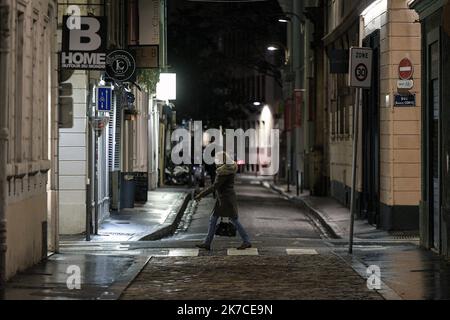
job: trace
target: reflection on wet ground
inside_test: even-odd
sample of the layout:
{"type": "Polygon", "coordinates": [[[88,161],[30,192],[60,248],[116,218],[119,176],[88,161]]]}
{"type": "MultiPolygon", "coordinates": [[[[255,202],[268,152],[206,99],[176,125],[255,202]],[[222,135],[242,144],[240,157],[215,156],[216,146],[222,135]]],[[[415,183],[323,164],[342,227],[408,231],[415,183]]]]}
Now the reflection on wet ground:
{"type": "Polygon", "coordinates": [[[425,250],[413,245],[406,246],[388,246],[382,250],[375,250],[371,251],[363,250],[357,250],[356,255],[366,266],[373,265],[379,266],[381,270],[381,279],[403,299],[424,299],[429,300],[450,299],[450,262],[430,251],[425,250]]]}

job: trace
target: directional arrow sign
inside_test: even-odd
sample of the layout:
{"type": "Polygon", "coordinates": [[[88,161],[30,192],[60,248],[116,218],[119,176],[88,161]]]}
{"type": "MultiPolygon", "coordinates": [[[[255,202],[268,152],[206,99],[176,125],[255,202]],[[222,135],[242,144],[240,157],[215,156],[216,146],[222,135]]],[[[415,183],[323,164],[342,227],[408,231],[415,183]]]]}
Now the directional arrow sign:
{"type": "Polygon", "coordinates": [[[112,88],[110,87],[98,87],[97,90],[97,104],[96,102],[97,111],[111,111],[112,92],[112,88]]]}

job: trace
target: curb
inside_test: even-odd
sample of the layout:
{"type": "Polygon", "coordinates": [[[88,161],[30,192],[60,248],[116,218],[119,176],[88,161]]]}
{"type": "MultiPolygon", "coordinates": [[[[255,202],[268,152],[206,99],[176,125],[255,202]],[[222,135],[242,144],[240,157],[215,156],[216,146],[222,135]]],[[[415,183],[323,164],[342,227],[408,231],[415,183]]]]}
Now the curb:
{"type": "MultiPolygon", "coordinates": [[[[334,255],[338,257],[345,263],[353,269],[362,279],[367,280],[368,276],[367,269],[369,267],[358,258],[353,256],[348,255],[344,255],[334,252],[334,255]]],[[[374,290],[385,300],[393,300],[395,301],[404,300],[397,292],[390,287],[383,281],[380,278],[381,289],[374,290]]]]}
{"type": "Polygon", "coordinates": [[[277,187],[270,183],[262,182],[262,185],[267,188],[275,191],[281,195],[285,197],[290,201],[294,203],[299,204],[304,208],[307,209],[310,214],[319,222],[321,226],[327,233],[332,239],[341,239],[343,238],[341,234],[336,226],[332,226],[333,224],[328,222],[326,216],[319,211],[313,207],[306,201],[304,199],[286,194],[281,188],[277,187]]]}
{"type": "Polygon", "coordinates": [[[123,274],[121,276],[116,282],[106,289],[106,291],[101,294],[96,300],[119,300],[125,291],[137,277],[151,260],[152,256],[144,256],[136,260],[131,267],[123,274]]]}
{"type": "Polygon", "coordinates": [[[177,206],[177,209],[170,213],[168,217],[164,223],[163,223],[159,229],[152,233],[142,237],[137,241],[153,241],[160,240],[166,237],[170,236],[174,234],[191,199],[191,193],[185,193],[183,199],[177,201],[181,204],[177,206]]]}

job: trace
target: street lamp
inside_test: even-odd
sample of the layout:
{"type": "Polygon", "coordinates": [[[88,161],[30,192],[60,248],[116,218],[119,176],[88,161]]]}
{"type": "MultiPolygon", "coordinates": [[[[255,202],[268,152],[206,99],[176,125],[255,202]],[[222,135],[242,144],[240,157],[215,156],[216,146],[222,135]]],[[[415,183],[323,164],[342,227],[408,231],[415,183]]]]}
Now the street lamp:
{"type": "Polygon", "coordinates": [[[288,16],[291,16],[297,19],[300,26],[300,31],[302,34],[304,33],[305,21],[297,14],[293,12],[284,12],[285,16],[283,17],[278,18],[278,22],[283,23],[292,23],[292,19],[288,16]]]}
{"type": "Polygon", "coordinates": [[[290,61],[290,53],[288,48],[284,45],[280,43],[272,43],[274,44],[270,44],[267,48],[268,51],[273,52],[283,49],[285,53],[285,65],[288,65],[290,61]]]}

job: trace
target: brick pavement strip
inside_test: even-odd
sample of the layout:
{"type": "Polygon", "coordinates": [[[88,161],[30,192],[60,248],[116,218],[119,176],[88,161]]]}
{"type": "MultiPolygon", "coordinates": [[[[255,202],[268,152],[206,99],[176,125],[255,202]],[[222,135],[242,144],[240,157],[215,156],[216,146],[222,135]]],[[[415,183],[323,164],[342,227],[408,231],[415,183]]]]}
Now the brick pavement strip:
{"type": "Polygon", "coordinates": [[[238,299],[247,300],[379,300],[383,299],[377,292],[368,290],[365,281],[340,259],[332,255],[321,255],[319,256],[260,256],[256,257],[236,256],[166,257],[154,257],[124,292],[120,299],[133,300],[232,300],[238,299]]]}

